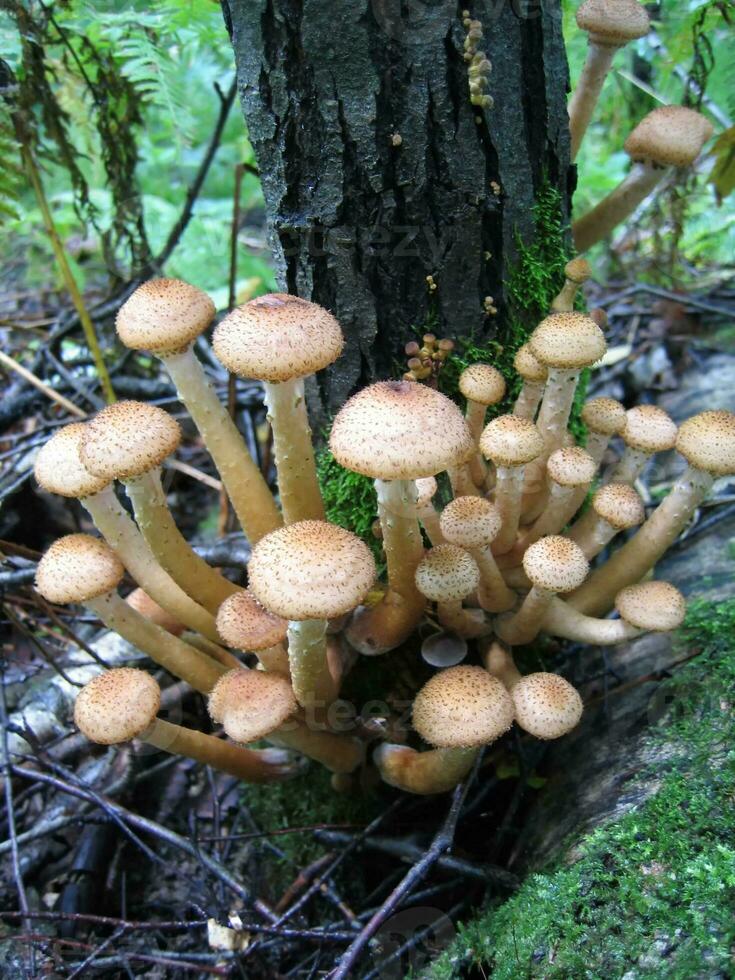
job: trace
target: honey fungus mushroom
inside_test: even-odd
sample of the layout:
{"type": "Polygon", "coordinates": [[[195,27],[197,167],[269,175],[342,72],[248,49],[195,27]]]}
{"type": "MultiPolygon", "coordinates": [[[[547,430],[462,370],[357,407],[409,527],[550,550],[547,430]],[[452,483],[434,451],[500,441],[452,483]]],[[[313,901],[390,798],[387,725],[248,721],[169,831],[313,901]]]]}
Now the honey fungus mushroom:
{"type": "Polygon", "coordinates": [[[224,601],[218,611],[216,619],[217,629],[224,643],[231,648],[247,652],[254,652],[265,669],[289,676],[289,666],[288,655],[284,645],[288,630],[288,622],[264,608],[258,601],[250,590],[240,590],[224,601]]]}
{"type": "Polygon", "coordinates": [[[515,719],[519,726],[537,738],[547,740],[559,738],[573,730],[579,723],[583,710],[583,704],[579,694],[571,684],[558,674],[539,672],[524,676],[512,687],[511,695],[515,711],[515,719]]]}

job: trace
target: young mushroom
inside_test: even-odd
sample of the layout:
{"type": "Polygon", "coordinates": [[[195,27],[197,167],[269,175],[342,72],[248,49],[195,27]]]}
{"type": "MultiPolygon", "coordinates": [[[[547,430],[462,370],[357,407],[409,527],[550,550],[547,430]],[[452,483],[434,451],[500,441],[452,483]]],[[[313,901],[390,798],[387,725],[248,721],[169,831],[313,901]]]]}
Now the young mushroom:
{"type": "Polygon", "coordinates": [[[525,675],[512,687],[511,695],[515,711],[515,720],[522,729],[540,739],[546,740],[557,739],[570,732],[579,724],[583,711],[582,699],[576,689],[567,681],[557,674],[542,672],[525,675]]]}
{"type": "Polygon", "coordinates": [[[677,427],[665,411],[653,405],[641,405],[627,411],[625,424],[620,433],[626,445],[624,455],[611,475],[611,482],[633,485],[653,454],[673,449],[676,443],[677,427]]]}
{"type": "Polygon", "coordinates": [[[518,350],[514,359],[514,368],[523,380],[521,390],[514,405],[512,414],[517,417],[533,421],[542,398],[549,370],[531,352],[528,344],[524,344],[518,350]]]}
{"type": "Polygon", "coordinates": [[[589,561],[602,551],[617,534],[642,524],[645,518],[645,508],[641,497],[634,488],[626,484],[610,483],[599,488],[593,496],[590,509],[568,530],[567,536],[577,543],[589,561]]]}
{"type": "Polygon", "coordinates": [[[266,536],[254,547],[248,570],[250,590],[266,609],[288,621],[288,656],[294,692],[299,705],[320,710],[329,706],[337,694],[336,685],[329,668],[326,641],[327,621],[351,611],[363,600],[374,582],[375,566],[372,554],[364,543],[352,533],[332,524],[320,521],[305,521],[287,525],[266,536]]]}
{"type": "Polygon", "coordinates": [[[708,119],[694,110],[680,106],[665,106],[655,109],[642,120],[626,140],[624,147],[633,162],[630,172],[618,186],[591,210],[573,222],[572,233],[576,249],[582,253],[608,236],[616,226],[625,220],[656,186],[671,168],[685,168],[694,163],[703,146],[712,135],[714,129],[708,119]]]}
{"type": "Polygon", "coordinates": [[[103,541],[85,534],[72,534],[59,539],[46,551],[38,565],[36,575],[36,589],[48,602],[56,604],[80,603],[86,606],[109,628],[146,654],[159,665],[203,693],[208,693],[227,667],[199,651],[142,616],[120,597],[116,590],[124,575],[124,567],[113,550],[103,541]]]}
{"type": "Polygon", "coordinates": [[[330,447],[337,462],[348,469],[374,479],[388,571],[388,591],[379,603],[354,614],[346,635],[353,647],[363,654],[380,654],[392,649],[406,639],[419,621],[425,607],[425,600],[415,585],[415,572],[424,550],[417,517],[415,480],[461,465],[469,459],[475,448],[469,428],[456,405],[437,391],[416,382],[377,382],[364,389],[347,401],[335,418],[330,437],[330,447]]]}
{"type": "Polygon", "coordinates": [[[276,293],[258,297],[233,310],[216,326],[212,342],[214,353],[229,371],[241,377],[258,379],[263,382],[268,416],[272,430],[280,499],[285,523],[324,519],[324,507],[317,478],[311,432],[307,412],[304,383],[305,378],[333,363],[342,352],[344,340],[339,323],[328,311],[316,304],[292,295],[276,293]]]}
{"type": "Polygon", "coordinates": [[[429,550],[417,567],[415,575],[418,589],[427,599],[436,602],[439,622],[447,629],[462,637],[468,638],[486,635],[491,631],[483,616],[473,615],[472,611],[463,608],[462,600],[477,590],[480,580],[480,573],[476,562],[466,550],[451,544],[443,544],[429,550]]]}
{"type": "Polygon", "coordinates": [[[415,479],[416,493],[416,504],[418,519],[433,547],[444,543],[440,525],[440,516],[432,502],[437,490],[437,482],[434,476],[415,479]]]}
{"type": "Polygon", "coordinates": [[[624,406],[617,400],[606,397],[599,397],[585,403],[581,411],[581,419],[588,431],[588,435],[585,448],[595,462],[598,468],[601,464],[605,453],[612,437],[618,435],[623,431],[626,421],[626,412],[624,406]]]}
{"type": "Polygon", "coordinates": [[[551,312],[573,312],[577,294],[581,286],[592,277],[592,270],[586,259],[578,257],[567,263],[565,267],[565,283],[560,292],[551,303],[551,312]]]}
{"type": "Polygon", "coordinates": [[[584,497],[595,475],[597,468],[595,462],[588,452],[580,447],[572,446],[555,450],[549,457],[547,464],[547,471],[550,487],[550,498],[544,510],[521,538],[516,546],[519,560],[528,546],[546,535],[559,533],[573,517],[579,507],[579,493],[584,497]]]}
{"type": "Polygon", "coordinates": [[[509,693],[522,677],[517,668],[511,652],[494,639],[482,653],[482,659],[486,672],[499,679],[509,693]]]}
{"type": "Polygon", "coordinates": [[[650,29],[649,17],[643,5],[636,0],[584,0],[576,14],[578,27],[589,34],[587,58],[580,77],[569,104],[571,144],[571,162],[575,160],[585,133],[591,120],[605,80],[617,51],[631,41],[646,35],[650,29]]]}
{"type": "Polygon", "coordinates": [[[242,528],[251,544],[282,523],[281,516],[258,465],[250,455],[229,413],[219,400],[192,348],[194,342],[207,328],[214,317],[215,306],[207,294],[181,280],[161,278],[151,280],[138,287],[120,309],[116,321],[117,332],[122,344],[134,350],[147,350],[159,357],[166,368],[201,435],[218,471],[242,528]]]}
{"type": "Polygon", "coordinates": [[[434,748],[420,752],[406,746],[387,743],[380,746],[374,754],[374,760],[384,781],[405,791],[423,795],[445,792],[454,788],[469,772],[481,747],[493,743],[511,728],[514,717],[513,703],[503,684],[480,667],[462,665],[449,668],[433,676],[416,695],[413,707],[413,726],[420,736],[434,748]]]}
{"type": "MultiPolygon", "coordinates": [[[[499,403],[506,394],[506,381],[498,370],[488,364],[478,363],[469,366],[461,374],[459,380],[459,389],[467,401],[466,420],[474,441],[478,443],[485,424],[485,417],[489,406],[499,403]]],[[[484,462],[481,455],[475,454],[469,463],[472,480],[477,487],[483,486],[486,475],[484,462]]]]}
{"type": "Polygon", "coordinates": [[[78,728],[90,741],[104,745],[116,745],[137,739],[171,754],[180,755],[234,776],[247,782],[262,783],[281,781],[298,775],[300,768],[285,752],[272,749],[257,751],[240,748],[215,737],[156,718],[160,707],[160,689],[158,683],[146,672],[132,668],[114,668],[99,674],[81,690],[75,702],[74,719],[78,728]]]}
{"type": "Polygon", "coordinates": [[[254,652],[265,670],[289,676],[289,665],[288,654],[284,645],[288,630],[288,622],[264,608],[258,601],[250,590],[241,590],[224,601],[218,611],[216,619],[217,630],[223,641],[228,647],[245,652],[254,652]]]}

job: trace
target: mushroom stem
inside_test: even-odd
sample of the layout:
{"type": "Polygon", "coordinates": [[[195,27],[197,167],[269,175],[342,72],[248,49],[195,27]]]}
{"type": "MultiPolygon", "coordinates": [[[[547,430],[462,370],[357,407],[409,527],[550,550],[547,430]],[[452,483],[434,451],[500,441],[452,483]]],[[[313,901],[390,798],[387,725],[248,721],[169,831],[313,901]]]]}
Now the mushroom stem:
{"type": "Polygon", "coordinates": [[[440,517],[431,500],[417,504],[417,510],[418,518],[432,546],[436,546],[444,543],[444,538],[440,528],[440,517]]]}
{"type": "Polygon", "coordinates": [[[297,751],[323,765],[333,773],[349,773],[354,771],[364,760],[364,747],[358,739],[308,727],[302,720],[290,719],[288,723],[268,735],[268,739],[297,751]]]}
{"type": "Polygon", "coordinates": [[[528,546],[544,536],[558,534],[572,518],[580,506],[577,501],[581,491],[583,497],[589,487],[575,487],[563,486],[551,481],[550,496],[545,508],[521,538],[516,546],[519,562],[528,546]]]}
{"type": "Polygon", "coordinates": [[[416,750],[399,744],[386,743],[379,746],[372,756],[384,782],[404,791],[420,795],[428,795],[450,791],[469,773],[479,752],[479,748],[437,748],[420,752],[416,750]]]}
{"type": "Polygon", "coordinates": [[[626,586],[640,581],[673,543],[687,524],[696,508],[706,496],[713,483],[712,475],[690,466],[665,498],[632,538],[590,576],[568,599],[569,604],[578,611],[591,615],[603,615],[611,609],[616,595],[626,586]]]}
{"type": "Polygon", "coordinates": [[[262,666],[267,671],[284,674],[289,677],[290,673],[290,663],[288,653],[282,644],[278,644],[270,647],[255,651],[255,655],[262,666]]]}
{"type": "Polygon", "coordinates": [[[475,444],[479,441],[480,436],[484,427],[487,410],[488,405],[467,398],[466,415],[466,420],[475,444]]]}
{"type": "Polygon", "coordinates": [[[99,531],[118,555],[122,563],[135,581],[152,599],[182,623],[216,643],[219,639],[213,615],[184,592],[156,560],[155,556],[138,528],[119,503],[113,489],[109,486],[94,495],[82,499],[82,504],[88,511],[99,531]]]}
{"type": "Polygon", "coordinates": [[[525,598],[519,610],[515,613],[502,616],[496,621],[495,630],[498,636],[507,643],[511,645],[521,645],[531,642],[537,635],[541,628],[541,624],[552,599],[555,594],[548,590],[533,586],[525,598]]]}
{"type": "Polygon", "coordinates": [[[590,39],[585,63],[568,107],[571,142],[571,151],[570,156],[572,163],[576,159],[582,140],[592,118],[606,77],[611,67],[618,46],[599,44],[590,39]]]}
{"type": "MultiPolygon", "coordinates": [[[[84,604],[95,613],[104,624],[147,655],[160,666],[182,680],[201,693],[209,693],[221,676],[231,669],[217,662],[143,617],[138,613],[115,592],[109,592],[101,596],[87,600],[84,604]]],[[[235,666],[240,666],[234,657],[235,666]]]]}
{"type": "Polygon", "coordinates": [[[511,652],[496,642],[492,642],[482,656],[483,663],[487,672],[499,679],[510,693],[514,686],[520,681],[522,676],[516,666],[511,652]]]}
{"type": "Polygon", "coordinates": [[[323,501],[317,479],[311,432],[307,412],[303,377],[277,383],[264,382],[265,400],[273,435],[275,462],[278,475],[279,494],[285,523],[292,523],[303,520],[325,520],[323,501]]]}
{"type": "Polygon", "coordinates": [[[663,168],[647,162],[635,163],[624,180],[597,205],[572,224],[572,231],[574,243],[578,251],[584,252],[609,235],[615,227],[625,220],[656,186],[667,172],[667,168],[663,168]]]}
{"type": "Polygon", "coordinates": [[[455,467],[450,468],[448,472],[453,494],[455,497],[472,495],[481,497],[482,493],[475,481],[470,463],[465,463],[455,467]]]}
{"type": "Polygon", "coordinates": [[[478,590],[478,597],[481,607],[488,612],[498,613],[507,611],[513,608],[516,603],[516,595],[506,584],[493,555],[491,545],[487,543],[484,547],[469,548],[470,553],[475,560],[479,569],[481,581],[478,590]]]}
{"type": "Polygon", "coordinates": [[[282,519],[271,493],[256,463],[250,455],[234,422],[217,397],[192,349],[162,356],[162,360],[207,447],[218,470],[243,530],[251,544],[255,544],[261,537],[282,525],[282,519]]]}
{"type": "Polygon", "coordinates": [[[594,509],[590,508],[569,530],[566,536],[577,543],[588,560],[597,556],[617,534],[619,530],[595,513],[594,509]]]}
{"type": "Polygon", "coordinates": [[[582,614],[557,597],[550,603],[541,625],[541,631],[554,636],[586,644],[603,645],[614,645],[640,636],[644,632],[622,619],[600,619],[582,614]]]}
{"type": "Polygon", "coordinates": [[[652,454],[630,446],[626,446],[622,457],[618,463],[610,477],[606,482],[623,483],[632,486],[640,475],[650,458],[652,454]]]}
{"type": "Polygon", "coordinates": [[[173,724],[161,719],[155,719],[152,725],[139,736],[140,740],[171,754],[181,755],[251,783],[266,783],[284,780],[298,774],[300,768],[287,754],[276,749],[256,750],[240,747],[211,735],[173,724]]]}
{"type": "Polygon", "coordinates": [[[212,568],[194,551],[178,529],[168,506],[161,482],[159,470],[146,472],[135,478],[124,481],[127,494],[131,501],[139,529],[158,561],[180,587],[197,602],[214,615],[224,600],[240,589],[212,568]]]}
{"type": "Polygon", "coordinates": [[[533,421],[542,398],[545,386],[544,382],[527,381],[526,380],[523,384],[512,411],[513,415],[533,421]]]}
{"type": "Polygon", "coordinates": [[[480,610],[463,609],[462,600],[448,600],[437,603],[437,611],[439,622],[449,630],[464,638],[474,638],[489,635],[492,631],[490,624],[485,619],[480,610]]]}
{"type": "Polygon", "coordinates": [[[494,502],[500,514],[502,523],[500,531],[492,544],[493,554],[502,554],[510,550],[515,544],[521,509],[521,501],[526,467],[522,466],[508,467],[496,465],[496,482],[494,502]]]}
{"type": "Polygon", "coordinates": [[[337,693],[336,687],[328,666],[326,637],[327,625],[325,620],[309,619],[309,620],[289,622],[288,635],[288,657],[293,689],[297,702],[303,706],[320,710],[326,709],[333,701],[337,693]]]}

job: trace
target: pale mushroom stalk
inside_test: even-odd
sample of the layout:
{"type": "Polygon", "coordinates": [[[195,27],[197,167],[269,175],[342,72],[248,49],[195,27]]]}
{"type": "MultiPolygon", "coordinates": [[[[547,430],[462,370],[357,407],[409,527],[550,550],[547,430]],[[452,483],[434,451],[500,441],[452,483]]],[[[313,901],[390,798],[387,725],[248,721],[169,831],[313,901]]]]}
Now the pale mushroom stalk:
{"type": "MultiPolygon", "coordinates": [[[[459,636],[469,638],[487,635],[491,632],[491,627],[480,610],[463,609],[462,600],[476,592],[480,583],[480,574],[477,564],[467,550],[455,544],[443,544],[428,551],[417,567],[415,575],[416,584],[422,595],[436,603],[438,618],[441,624],[459,636]]],[[[466,501],[467,497],[457,498],[466,501]]]]}
{"type": "Polygon", "coordinates": [[[618,644],[635,638],[645,632],[621,619],[600,619],[582,614],[559,598],[554,598],[545,613],[541,626],[541,631],[554,636],[581,643],[605,646],[618,644]]]}
{"type": "Polygon", "coordinates": [[[499,679],[506,689],[511,692],[514,686],[520,681],[522,676],[517,668],[511,652],[496,642],[492,642],[482,656],[483,664],[488,673],[499,679]]]}
{"type": "Polygon", "coordinates": [[[521,511],[521,503],[525,476],[526,466],[518,466],[508,467],[496,464],[496,483],[494,501],[500,513],[502,522],[501,530],[493,543],[493,554],[503,554],[513,548],[516,540],[521,511]]]}
{"type": "Polygon", "coordinates": [[[522,645],[530,642],[537,636],[546,613],[555,593],[551,591],[533,586],[524,599],[520,608],[516,613],[501,617],[496,621],[495,628],[496,633],[502,640],[511,645],[522,645]]]}
{"type": "Polygon", "coordinates": [[[636,162],[632,167],[625,179],[601,201],[585,214],[572,223],[572,232],[575,248],[581,252],[585,252],[598,242],[604,239],[635,210],[656,187],[667,173],[669,169],[650,162],[636,162]]]}
{"type": "Polygon", "coordinates": [[[586,260],[578,258],[570,261],[565,267],[565,281],[561,290],[551,303],[551,312],[572,312],[574,308],[577,295],[583,283],[591,277],[592,271],[586,260]]]}
{"type": "Polygon", "coordinates": [[[356,738],[312,728],[300,720],[292,719],[285,725],[266,736],[276,744],[288,747],[320,763],[333,773],[349,773],[354,771],[364,760],[364,748],[356,738]]]}
{"type": "Polygon", "coordinates": [[[597,44],[590,39],[585,64],[569,103],[569,119],[571,142],[570,158],[572,162],[576,159],[582,140],[592,118],[603,86],[619,46],[597,44]]]}
{"type": "MultiPolygon", "coordinates": [[[[506,389],[505,379],[497,369],[487,363],[477,363],[467,367],[459,377],[459,389],[467,400],[466,413],[465,418],[475,446],[478,445],[484,426],[488,407],[499,403],[505,395],[506,389]]],[[[469,475],[473,484],[481,488],[485,483],[488,469],[480,452],[475,452],[468,463],[469,475]]],[[[452,483],[455,496],[473,494],[472,486],[462,470],[458,475],[457,488],[453,478],[452,483]]]]}
{"type": "Polygon", "coordinates": [[[432,546],[437,546],[445,541],[441,532],[439,520],[439,514],[436,510],[431,500],[425,501],[418,500],[417,505],[417,516],[432,546]]]}
{"type": "Polygon", "coordinates": [[[258,660],[265,670],[273,672],[280,673],[290,676],[290,664],[288,651],[281,643],[273,646],[256,651],[255,654],[258,660]]]}
{"type": "Polygon", "coordinates": [[[507,585],[493,554],[491,544],[481,547],[469,548],[470,553],[477,563],[480,573],[480,584],[478,590],[478,597],[481,607],[488,612],[498,613],[505,612],[513,608],[517,600],[516,594],[507,585]]]}
{"type": "Polygon", "coordinates": [[[289,622],[288,633],[288,659],[293,689],[298,703],[306,707],[323,708],[331,704],[338,692],[327,662],[326,620],[306,620],[289,622]]]}
{"type": "Polygon", "coordinates": [[[573,404],[580,370],[549,367],[548,376],[536,424],[544,439],[545,447],[543,457],[536,461],[536,466],[543,465],[551,452],[562,446],[573,404]]]}
{"type": "Polygon", "coordinates": [[[448,600],[437,602],[437,613],[439,621],[445,628],[459,636],[469,639],[489,635],[492,631],[492,626],[482,618],[477,615],[478,611],[463,608],[462,600],[448,600]]]}
{"type": "Polygon", "coordinates": [[[620,483],[624,483],[632,486],[640,475],[653,454],[630,446],[626,446],[622,457],[610,476],[610,482],[620,483]]]}
{"type": "Polygon", "coordinates": [[[266,407],[272,430],[280,500],[285,523],[291,523],[303,520],[324,520],[324,507],[316,473],[311,430],[307,413],[303,377],[277,383],[264,382],[266,407]]]}
{"type": "Polygon", "coordinates": [[[384,782],[404,791],[419,795],[428,795],[450,791],[468,775],[479,752],[479,748],[438,748],[420,751],[398,744],[386,743],[379,746],[373,754],[373,759],[384,782]]]}
{"type": "Polygon", "coordinates": [[[517,545],[521,554],[526,547],[546,535],[559,533],[571,519],[578,509],[577,497],[579,493],[586,494],[588,487],[578,488],[558,485],[552,481],[549,499],[543,511],[525,533],[517,545]]]}
{"type": "MultiPolygon", "coordinates": [[[[465,463],[458,466],[450,468],[448,471],[453,494],[456,497],[470,495],[482,496],[482,492],[479,488],[482,484],[482,480],[476,483],[472,465],[471,463],[465,463]]],[[[486,474],[483,470],[482,476],[484,480],[486,474]]]]}
{"type": "Polygon", "coordinates": [[[544,392],[545,382],[541,382],[528,380],[524,380],[523,384],[520,391],[513,408],[513,414],[519,417],[533,421],[535,417],[544,392]]]}
{"type": "Polygon", "coordinates": [[[578,544],[588,561],[596,557],[620,531],[607,521],[599,517],[591,507],[569,530],[566,536],[578,544]]]}

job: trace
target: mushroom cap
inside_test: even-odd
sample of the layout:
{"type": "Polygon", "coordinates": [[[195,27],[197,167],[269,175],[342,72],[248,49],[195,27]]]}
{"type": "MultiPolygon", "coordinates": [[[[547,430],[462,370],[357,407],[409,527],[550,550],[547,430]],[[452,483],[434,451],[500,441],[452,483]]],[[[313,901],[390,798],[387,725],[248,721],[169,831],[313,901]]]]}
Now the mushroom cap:
{"type": "Polygon", "coordinates": [[[555,450],[549,457],[547,464],[547,471],[551,479],[556,483],[564,487],[576,487],[585,486],[593,481],[597,468],[595,462],[588,452],[581,447],[571,446],[555,450]]]}
{"type": "Polygon", "coordinates": [[[288,620],[327,619],[347,613],[360,603],[372,586],[376,574],[374,560],[368,547],[352,533],[328,522],[311,520],[294,523],[269,533],[255,545],[248,568],[250,589],[258,600],[270,611],[288,620]]]}
{"type": "Polygon", "coordinates": [[[237,742],[248,743],[266,736],[282,725],[298,708],[289,680],[281,675],[257,670],[235,669],[225,674],[218,680],[209,697],[208,709],[213,721],[222,724],[227,735],[237,742]]]}
{"type": "Polygon", "coordinates": [[[649,454],[665,451],[673,448],[677,439],[677,427],[668,414],[658,407],[651,405],[639,405],[627,411],[625,424],[621,432],[622,437],[626,444],[632,448],[649,454]]]}
{"type": "Polygon", "coordinates": [[[308,376],[334,362],[341,354],[344,344],[344,339],[339,323],[333,315],[319,305],[289,294],[274,293],[257,297],[232,311],[215,328],[212,343],[214,353],[228,370],[242,377],[253,378],[268,382],[281,382],[308,376]]]}
{"type": "Polygon", "coordinates": [[[531,352],[528,344],[524,344],[519,349],[514,358],[513,366],[517,373],[526,381],[539,383],[545,382],[548,376],[548,368],[537,359],[531,352]]]}
{"type": "Polygon", "coordinates": [[[177,636],[184,632],[185,626],[171,614],[152,599],[142,588],[138,587],[126,597],[127,604],[144,618],[148,619],[156,625],[177,636]]]}
{"type": "Polygon", "coordinates": [[[438,602],[460,600],[475,590],[479,586],[480,574],[476,562],[468,552],[454,544],[443,544],[430,549],[417,566],[415,574],[416,586],[422,594],[431,600],[438,602]]]}
{"type": "Polygon", "coordinates": [[[181,280],[167,278],[151,279],[138,287],[121,307],[116,317],[116,327],[119,338],[126,347],[137,350],[147,350],[157,354],[173,353],[184,350],[210,325],[215,313],[214,303],[205,292],[181,280]]]}
{"type": "Polygon", "coordinates": [[[539,672],[524,676],[513,688],[511,694],[515,709],[515,719],[521,728],[540,739],[556,739],[576,728],[583,711],[582,699],[576,689],[562,677],[554,673],[539,672]]]}
{"type": "Polygon", "coordinates": [[[686,167],[692,164],[699,155],[703,146],[712,136],[713,128],[708,119],[694,110],[681,106],[663,106],[653,110],[638,124],[625,141],[624,149],[633,160],[651,162],[660,166],[686,167]]]}
{"type": "Polygon", "coordinates": [[[459,380],[459,390],[466,399],[485,405],[493,405],[502,400],[506,391],[506,384],[503,375],[495,368],[482,362],[468,366],[461,374],[459,380]]]}
{"type": "Polygon", "coordinates": [[[584,314],[576,312],[560,312],[551,314],[541,321],[530,336],[528,343],[532,354],[540,361],[551,368],[573,370],[591,366],[603,356],[607,348],[603,332],[592,318],[584,314]]]}
{"type": "Polygon", "coordinates": [[[114,668],[105,671],[94,678],[81,690],[76,699],[74,710],[74,719],[77,726],[89,740],[98,744],[111,745],[129,741],[145,732],[153,724],[160,706],[160,689],[156,680],[144,671],[132,668],[114,668]]]}
{"type": "Polygon", "coordinates": [[[647,10],[636,0],[586,0],[577,10],[576,17],[578,27],[589,33],[594,42],[618,47],[647,34],[651,28],[647,10]]]}
{"type": "Polygon", "coordinates": [[[537,588],[557,593],[568,593],[580,586],[588,574],[589,566],[587,559],[579,546],[569,539],[558,535],[551,535],[542,538],[529,546],[523,557],[523,567],[528,577],[537,588]]]}
{"type": "Polygon", "coordinates": [[[622,618],[635,627],[643,630],[664,632],[676,629],[682,624],[686,613],[686,601],[680,591],[668,582],[660,581],[649,581],[626,587],[619,592],[615,600],[615,605],[622,618]]]}
{"type": "Polygon", "coordinates": [[[735,414],[724,410],[710,410],[691,417],[680,426],[677,437],[676,448],[687,460],[693,466],[715,476],[735,475],[735,414]]]}
{"type": "Polygon", "coordinates": [[[114,551],[102,540],[86,534],[71,534],[58,539],[45,552],[36,570],[35,587],[47,601],[57,604],[82,603],[103,595],[116,589],[124,575],[124,567],[114,551]]]}
{"type": "Polygon", "coordinates": [[[645,509],[643,501],[637,491],[629,485],[620,483],[613,483],[602,486],[597,490],[592,499],[592,506],[596,514],[617,530],[628,529],[641,524],[645,518],[645,509]]]}
{"type": "Polygon", "coordinates": [[[586,402],[581,411],[581,418],[583,422],[590,431],[604,435],[611,436],[619,434],[624,428],[626,420],[626,411],[623,405],[617,400],[606,397],[599,397],[586,402]]]}
{"type": "Polygon", "coordinates": [[[578,285],[580,285],[589,280],[592,276],[592,270],[588,261],[582,257],[576,257],[567,263],[564,270],[565,278],[578,285]]]}
{"type": "Polygon", "coordinates": [[[421,688],[414,700],[412,718],[413,727],[427,743],[441,748],[460,747],[478,747],[495,741],[511,727],[514,717],[513,702],[502,683],[480,667],[460,665],[451,667],[436,674],[421,688]]]}
{"type": "Polygon", "coordinates": [[[483,497],[468,495],[456,498],[444,508],[440,517],[440,528],[445,539],[452,544],[467,548],[475,548],[490,544],[501,530],[502,519],[496,506],[483,497]]]}
{"type": "Polygon", "coordinates": [[[261,605],[250,590],[243,590],[233,594],[222,602],[216,615],[216,628],[223,641],[229,646],[242,651],[256,651],[266,649],[281,643],[287,638],[288,622],[282,618],[270,612],[261,605]]]}
{"type": "Polygon", "coordinates": [[[108,406],[99,412],[85,427],[80,453],[83,465],[91,472],[110,481],[116,479],[122,480],[134,478],[158,466],[179,447],[181,439],[181,430],[177,421],[162,409],[139,401],[119,401],[108,406]]]}
{"type": "Polygon", "coordinates": [[[544,447],[543,436],[532,421],[508,413],[489,422],[481,434],[479,445],[480,450],[485,457],[491,460],[498,466],[507,467],[521,466],[527,464],[540,455],[544,447]]]}
{"type": "Polygon", "coordinates": [[[375,479],[390,480],[395,479],[408,480],[431,476],[467,461],[474,452],[472,435],[459,409],[451,400],[428,386],[406,381],[384,381],[368,386],[349,399],[335,417],[329,442],[332,453],[340,464],[350,470],[375,479]]]}
{"type": "Polygon", "coordinates": [[[422,506],[428,504],[433,498],[437,490],[437,480],[432,476],[419,478],[415,482],[417,494],[417,506],[422,506]]]}
{"type": "Polygon", "coordinates": [[[58,430],[41,448],[36,458],[34,472],[37,483],[46,491],[66,497],[75,498],[82,498],[93,495],[101,491],[109,484],[110,480],[93,474],[82,463],[80,451],[86,427],[86,423],[71,423],[58,430]]]}

